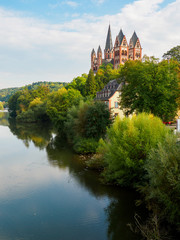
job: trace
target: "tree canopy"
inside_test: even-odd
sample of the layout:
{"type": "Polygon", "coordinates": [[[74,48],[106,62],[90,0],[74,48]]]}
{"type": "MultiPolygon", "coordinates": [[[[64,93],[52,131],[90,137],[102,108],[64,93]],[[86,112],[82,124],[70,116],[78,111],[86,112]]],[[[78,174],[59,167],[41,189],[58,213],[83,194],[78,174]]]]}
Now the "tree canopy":
{"type": "Polygon", "coordinates": [[[174,59],[178,61],[180,64],[180,45],[177,46],[172,48],[168,51],[165,53],[164,52],[163,58],[168,59],[174,59]]]}
{"type": "Polygon", "coordinates": [[[137,61],[127,61],[122,68],[120,74],[123,85],[122,89],[120,105],[122,109],[126,115],[143,112],[152,113],[157,116],[164,120],[172,120],[175,116],[177,112],[177,106],[178,108],[177,100],[180,95],[180,92],[178,88],[179,79],[178,74],[179,70],[178,63],[174,61],[170,61],[164,60],[163,62],[157,63],[153,61],[147,61],[143,62],[137,61]]]}

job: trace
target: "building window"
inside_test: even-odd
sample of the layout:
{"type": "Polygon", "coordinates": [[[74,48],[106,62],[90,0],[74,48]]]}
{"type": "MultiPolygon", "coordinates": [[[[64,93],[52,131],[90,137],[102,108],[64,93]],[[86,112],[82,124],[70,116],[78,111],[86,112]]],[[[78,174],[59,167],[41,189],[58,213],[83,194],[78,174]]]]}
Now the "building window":
{"type": "Polygon", "coordinates": [[[118,108],[118,102],[114,102],[115,106],[115,108],[118,108]]]}

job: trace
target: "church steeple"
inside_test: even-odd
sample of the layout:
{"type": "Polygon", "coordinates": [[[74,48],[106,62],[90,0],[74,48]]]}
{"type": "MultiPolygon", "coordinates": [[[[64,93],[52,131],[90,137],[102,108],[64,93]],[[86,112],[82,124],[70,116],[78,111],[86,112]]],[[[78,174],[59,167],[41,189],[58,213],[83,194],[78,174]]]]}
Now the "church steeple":
{"type": "Polygon", "coordinates": [[[111,30],[110,25],[109,25],[107,37],[106,41],[105,50],[109,50],[107,49],[112,50],[113,49],[112,38],[111,34],[111,30]]]}
{"type": "Polygon", "coordinates": [[[140,42],[138,37],[135,31],[134,32],[130,40],[129,45],[129,58],[132,60],[141,60],[142,58],[142,50],[140,42]]]}
{"type": "Polygon", "coordinates": [[[106,42],[104,53],[105,59],[106,60],[109,62],[113,59],[113,46],[112,41],[111,30],[110,25],[109,25],[107,37],[106,42]]]}

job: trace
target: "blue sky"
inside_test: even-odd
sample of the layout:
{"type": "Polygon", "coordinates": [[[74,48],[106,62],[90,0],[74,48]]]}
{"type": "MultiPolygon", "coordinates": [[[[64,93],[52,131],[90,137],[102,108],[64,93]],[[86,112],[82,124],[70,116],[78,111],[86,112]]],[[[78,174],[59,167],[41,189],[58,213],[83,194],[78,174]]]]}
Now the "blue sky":
{"type": "Polygon", "coordinates": [[[103,51],[104,47],[109,23],[111,24],[113,43],[121,27],[128,41],[132,35],[135,29],[140,40],[143,50],[143,54],[152,55],[161,58],[163,54],[171,48],[180,44],[180,28],[179,24],[180,20],[180,0],[114,0],[60,0],[0,0],[0,89],[7,87],[21,86],[38,81],[65,81],[69,82],[75,77],[84,73],[88,73],[90,66],[90,53],[93,47],[97,50],[99,43],[103,51]]]}

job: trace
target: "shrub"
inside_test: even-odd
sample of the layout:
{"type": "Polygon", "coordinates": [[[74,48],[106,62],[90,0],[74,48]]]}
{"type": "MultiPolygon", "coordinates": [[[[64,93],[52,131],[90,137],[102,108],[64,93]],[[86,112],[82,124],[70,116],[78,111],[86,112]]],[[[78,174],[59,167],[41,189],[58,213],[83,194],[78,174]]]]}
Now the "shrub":
{"type": "Polygon", "coordinates": [[[73,148],[76,151],[74,152],[86,154],[91,153],[95,153],[98,146],[98,142],[95,139],[91,138],[85,139],[87,138],[78,138],[77,141],[75,141],[73,148]]]}
{"type": "Polygon", "coordinates": [[[149,155],[144,167],[147,172],[147,177],[149,181],[147,185],[141,189],[145,196],[147,201],[149,201],[151,206],[153,205],[152,202],[158,206],[159,210],[159,215],[166,218],[170,223],[176,224],[180,232],[180,143],[177,143],[177,139],[173,136],[167,136],[164,143],[159,143],[157,149],[152,149],[149,155]]]}
{"type": "Polygon", "coordinates": [[[103,155],[102,161],[104,161],[106,165],[103,174],[107,182],[114,182],[119,184],[123,186],[132,186],[136,185],[136,183],[144,181],[144,173],[145,171],[143,167],[147,156],[151,149],[157,147],[158,143],[163,142],[166,135],[169,134],[169,130],[162,122],[159,118],[143,113],[137,116],[133,116],[132,119],[126,118],[121,119],[117,117],[114,123],[111,127],[107,132],[107,136],[106,140],[100,140],[100,145],[98,151],[100,153],[103,155]]]}

